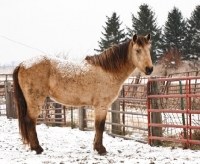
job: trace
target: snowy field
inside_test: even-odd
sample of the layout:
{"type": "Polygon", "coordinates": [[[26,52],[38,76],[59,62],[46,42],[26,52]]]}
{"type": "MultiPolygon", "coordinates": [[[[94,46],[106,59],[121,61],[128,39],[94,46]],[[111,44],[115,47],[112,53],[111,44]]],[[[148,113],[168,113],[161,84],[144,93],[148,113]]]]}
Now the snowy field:
{"type": "Polygon", "coordinates": [[[28,148],[23,146],[18,131],[18,125],[17,120],[13,120],[7,119],[3,116],[0,117],[0,164],[66,164],[70,163],[85,164],[114,164],[118,163],[137,164],[196,164],[200,163],[200,151],[187,150],[183,150],[179,148],[172,149],[169,147],[165,148],[161,147],[152,147],[146,144],[139,143],[131,140],[126,140],[119,138],[114,138],[104,133],[104,144],[106,147],[108,152],[105,156],[101,156],[97,154],[97,152],[93,151],[92,145],[93,141],[94,133],[93,131],[80,131],[77,129],[72,129],[68,127],[48,127],[43,124],[37,126],[37,130],[40,143],[44,149],[44,152],[40,155],[36,155],[34,151],[30,151],[28,148]]]}

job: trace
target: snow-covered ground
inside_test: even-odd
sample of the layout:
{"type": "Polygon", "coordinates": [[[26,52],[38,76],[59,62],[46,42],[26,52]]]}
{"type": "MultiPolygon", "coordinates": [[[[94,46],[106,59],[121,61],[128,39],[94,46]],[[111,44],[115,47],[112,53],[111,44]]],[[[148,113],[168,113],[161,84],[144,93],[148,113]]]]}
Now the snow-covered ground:
{"type": "Polygon", "coordinates": [[[18,124],[17,120],[12,120],[2,116],[0,118],[0,164],[65,164],[69,163],[90,164],[114,164],[118,163],[137,164],[195,164],[200,163],[200,151],[187,150],[183,150],[180,148],[171,149],[170,147],[152,147],[146,144],[141,143],[130,140],[125,140],[121,138],[114,138],[104,133],[104,144],[106,147],[108,152],[105,156],[101,156],[97,154],[97,152],[93,151],[92,143],[93,143],[94,131],[80,131],[77,129],[72,129],[68,127],[49,127],[43,124],[37,126],[37,130],[40,143],[44,149],[44,152],[40,155],[36,155],[34,151],[30,151],[27,147],[23,147],[18,130],[18,124]]]}

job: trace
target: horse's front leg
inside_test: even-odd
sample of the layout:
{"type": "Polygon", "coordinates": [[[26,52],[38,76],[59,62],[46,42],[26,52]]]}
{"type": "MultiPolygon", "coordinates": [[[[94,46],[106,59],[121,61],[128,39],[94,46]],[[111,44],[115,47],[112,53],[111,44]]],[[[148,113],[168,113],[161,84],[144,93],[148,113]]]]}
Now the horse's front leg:
{"type": "Polygon", "coordinates": [[[102,155],[106,154],[106,149],[103,145],[103,133],[105,125],[106,116],[107,112],[107,109],[105,109],[95,108],[95,132],[94,143],[94,147],[93,147],[98,153],[102,155]]]}

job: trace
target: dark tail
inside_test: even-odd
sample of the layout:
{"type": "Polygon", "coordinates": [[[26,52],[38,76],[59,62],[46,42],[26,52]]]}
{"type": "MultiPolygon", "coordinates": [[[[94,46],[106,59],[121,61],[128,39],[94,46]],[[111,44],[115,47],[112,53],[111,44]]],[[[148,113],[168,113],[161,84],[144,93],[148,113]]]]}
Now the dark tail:
{"type": "Polygon", "coordinates": [[[18,118],[19,130],[21,134],[22,138],[24,144],[28,144],[30,143],[28,135],[26,119],[27,113],[27,104],[24,96],[20,86],[19,83],[18,78],[18,74],[20,67],[21,66],[17,66],[14,70],[13,75],[14,94],[15,103],[17,111],[18,118]]]}

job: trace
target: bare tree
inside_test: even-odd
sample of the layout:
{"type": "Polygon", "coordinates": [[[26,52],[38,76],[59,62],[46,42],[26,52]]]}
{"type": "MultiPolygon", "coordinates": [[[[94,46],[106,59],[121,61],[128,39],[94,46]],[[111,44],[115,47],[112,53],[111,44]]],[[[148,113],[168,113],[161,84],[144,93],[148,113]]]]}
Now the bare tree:
{"type": "Polygon", "coordinates": [[[170,47],[167,52],[166,52],[161,56],[160,60],[163,66],[163,67],[168,68],[172,68],[179,69],[177,68],[181,65],[182,59],[181,61],[182,57],[182,54],[177,50],[179,49],[175,48],[170,47]]]}
{"type": "Polygon", "coordinates": [[[56,57],[64,59],[68,59],[69,53],[70,52],[69,50],[66,54],[63,50],[63,52],[60,52],[55,55],[56,57]]]}

